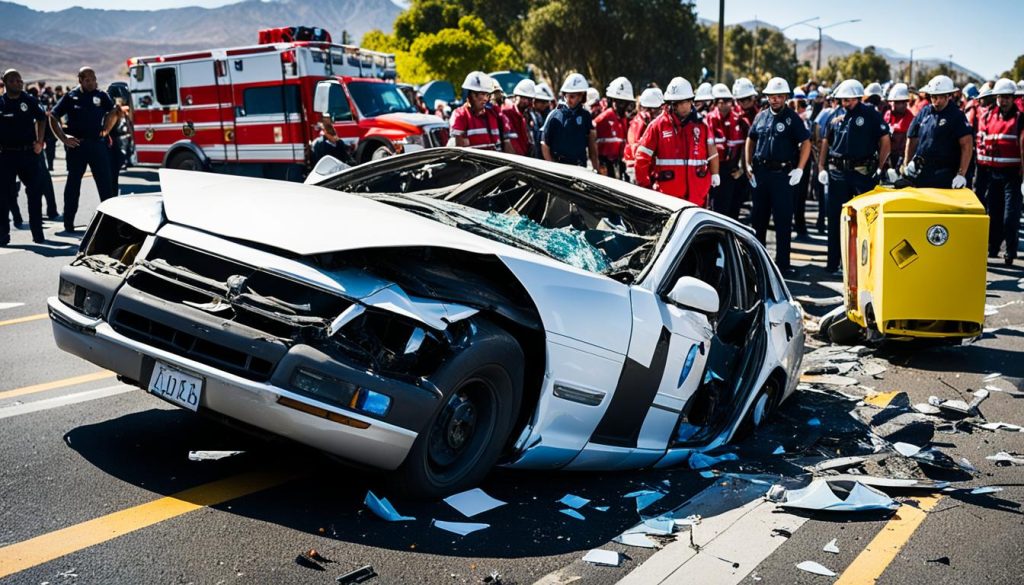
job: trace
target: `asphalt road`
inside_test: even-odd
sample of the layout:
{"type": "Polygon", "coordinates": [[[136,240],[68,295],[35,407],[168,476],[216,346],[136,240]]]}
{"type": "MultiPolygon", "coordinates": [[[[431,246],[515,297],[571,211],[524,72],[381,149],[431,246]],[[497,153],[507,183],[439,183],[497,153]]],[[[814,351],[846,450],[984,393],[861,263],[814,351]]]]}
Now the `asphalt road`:
{"type": "MultiPolygon", "coordinates": [[[[847,451],[850,402],[817,392],[798,391],[769,425],[739,446],[740,460],[719,467],[726,474],[708,479],[688,469],[610,473],[538,473],[494,471],[481,488],[509,504],[468,520],[442,502],[393,501],[400,513],[417,518],[405,523],[384,523],[362,505],[368,489],[382,493],[382,477],[342,465],[302,446],[256,437],[206,421],[137,390],[128,389],[92,365],[55,348],[44,302],[56,292],[58,270],[74,256],[79,236],[60,234],[61,222],[49,222],[46,245],[32,244],[28,229],[12,231],[12,244],[0,253],[0,462],[0,583],[333,583],[336,576],[368,564],[380,575],[372,583],[483,583],[495,571],[503,583],[614,583],[633,573],[645,583],[870,583],[899,584],[1022,583],[1024,475],[1019,467],[999,467],[984,458],[999,451],[1024,451],[1024,433],[965,429],[955,434],[935,433],[934,444],[957,460],[965,456],[980,470],[977,476],[929,470],[931,477],[961,481],[951,493],[909,492],[899,495],[905,506],[893,514],[788,513],[770,508],[756,527],[737,520],[694,555],[700,570],[678,570],[665,580],[646,580],[643,569],[680,562],[679,550],[691,551],[686,531],[660,551],[623,546],[610,540],[639,521],[629,491],[653,487],[668,494],[651,509],[657,512],[679,508],[706,518],[691,534],[701,544],[716,520],[745,505],[757,505],[763,485],[739,494],[721,491],[731,472],[797,477],[800,456],[847,451]],[[592,500],[582,522],[559,513],[557,500],[569,492],[592,500]],[[489,523],[491,528],[462,537],[431,527],[431,519],[489,523]],[[594,567],[579,560],[593,547],[624,552],[622,567],[594,567]],[[189,461],[191,450],[241,450],[244,454],[216,461],[189,461]],[[796,563],[815,560],[841,576],[832,579],[797,570],[796,563]],[[297,564],[295,557],[313,547],[328,560],[317,569],[297,564]],[[972,497],[961,486],[1000,485],[1005,491],[972,497]],[[821,551],[835,537],[840,554],[821,551]],[[812,416],[824,421],[820,428],[806,425],[812,416]],[[794,530],[771,536],[771,526],[794,530]],[[770,454],[781,443],[786,455],[770,454]]],[[[859,376],[861,383],[880,392],[900,390],[918,404],[932,395],[955,399],[985,385],[981,378],[994,371],[1004,375],[996,384],[1013,391],[1024,378],[1024,295],[1017,284],[1024,270],[990,263],[988,304],[999,308],[988,318],[986,335],[966,346],[936,347],[890,343],[871,351],[889,368],[877,377],[859,376]]],[[[821,298],[835,296],[823,271],[823,239],[795,245],[801,266],[791,285],[795,294],[821,298]]],[[[987,420],[1024,424],[1024,401],[1008,392],[995,392],[980,408],[987,420]]],[[[122,177],[123,192],[156,192],[154,171],[131,171],[122,177]]],[[[96,205],[96,190],[87,177],[78,222],[84,226],[96,205]]],[[[826,308],[806,305],[807,313],[820,316],[826,308]]],[[[58,172],[55,182],[59,200],[64,185],[58,172]]]]}

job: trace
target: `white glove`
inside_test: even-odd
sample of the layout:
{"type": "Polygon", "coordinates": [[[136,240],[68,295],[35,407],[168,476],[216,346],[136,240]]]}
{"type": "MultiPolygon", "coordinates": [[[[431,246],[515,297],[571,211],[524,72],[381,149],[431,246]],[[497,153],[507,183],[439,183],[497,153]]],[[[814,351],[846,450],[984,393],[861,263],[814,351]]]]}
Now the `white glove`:
{"type": "Polygon", "coordinates": [[[803,175],[803,170],[798,168],[792,170],[789,174],[789,185],[793,186],[797,185],[800,181],[803,175]]]}
{"type": "Polygon", "coordinates": [[[951,187],[953,189],[960,189],[966,187],[967,183],[966,178],[962,175],[959,174],[954,177],[951,187]]]}
{"type": "Polygon", "coordinates": [[[911,175],[917,174],[916,173],[916,166],[914,161],[911,161],[905,165],[906,174],[911,175]]]}
{"type": "Polygon", "coordinates": [[[1022,183],[1021,187],[1020,191],[1021,190],[1022,195],[1024,195],[1024,183],[1022,183]]]}
{"type": "Polygon", "coordinates": [[[886,175],[889,183],[895,183],[900,177],[896,170],[892,168],[887,170],[886,175]]]}
{"type": "Polygon", "coordinates": [[[829,175],[827,170],[821,170],[818,175],[818,182],[823,185],[828,185],[829,181],[829,175]]]}
{"type": "Polygon", "coordinates": [[[712,188],[720,186],[721,182],[720,175],[718,174],[712,174],[711,177],[711,186],[712,188]]]}

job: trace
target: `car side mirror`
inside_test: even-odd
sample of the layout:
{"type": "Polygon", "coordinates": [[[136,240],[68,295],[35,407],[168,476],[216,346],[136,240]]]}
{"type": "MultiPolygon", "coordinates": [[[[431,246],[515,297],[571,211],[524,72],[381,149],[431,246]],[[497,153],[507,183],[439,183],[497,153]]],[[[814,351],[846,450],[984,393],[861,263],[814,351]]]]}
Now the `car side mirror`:
{"type": "Polygon", "coordinates": [[[718,292],[708,284],[694,277],[684,276],[679,279],[668,294],[668,299],[677,305],[707,314],[714,314],[718,312],[720,301],[718,292]]]}
{"type": "Polygon", "coordinates": [[[343,107],[336,102],[339,98],[344,99],[343,92],[337,91],[331,91],[334,86],[340,88],[340,83],[335,80],[325,80],[317,83],[314,96],[314,112],[323,115],[330,115],[330,113],[343,107]]]}
{"type": "Polygon", "coordinates": [[[346,169],[350,168],[350,166],[328,154],[319,160],[305,180],[304,184],[315,184],[326,178],[334,175],[346,169]]]}

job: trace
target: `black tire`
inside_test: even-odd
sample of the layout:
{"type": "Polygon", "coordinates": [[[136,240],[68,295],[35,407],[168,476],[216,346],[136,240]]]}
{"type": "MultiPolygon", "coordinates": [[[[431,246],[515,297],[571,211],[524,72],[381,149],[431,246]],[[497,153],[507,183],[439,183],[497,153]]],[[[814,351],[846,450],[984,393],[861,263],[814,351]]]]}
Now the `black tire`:
{"type": "Polygon", "coordinates": [[[827,338],[834,343],[842,345],[854,345],[863,342],[865,337],[864,332],[860,325],[853,321],[852,322],[845,313],[837,318],[827,327],[827,338]]]}
{"type": "Polygon", "coordinates": [[[167,168],[182,170],[201,171],[205,170],[202,161],[193,153],[187,150],[183,150],[174,154],[168,161],[167,168]]]}
{"type": "Polygon", "coordinates": [[[524,355],[517,341],[501,328],[484,321],[477,321],[475,334],[469,346],[442,365],[430,379],[445,395],[437,409],[420,433],[406,459],[392,477],[392,489],[405,496],[417,499],[435,499],[472,487],[484,479],[504,450],[517,419],[522,396],[524,355]]]}
{"type": "Polygon", "coordinates": [[[394,154],[394,148],[389,144],[379,141],[373,140],[367,142],[363,145],[360,160],[363,163],[386,158],[394,154]]]}
{"type": "Polygon", "coordinates": [[[769,378],[757,393],[739,428],[738,438],[743,438],[748,436],[768,421],[780,406],[783,389],[779,388],[775,379],[769,378]]]}

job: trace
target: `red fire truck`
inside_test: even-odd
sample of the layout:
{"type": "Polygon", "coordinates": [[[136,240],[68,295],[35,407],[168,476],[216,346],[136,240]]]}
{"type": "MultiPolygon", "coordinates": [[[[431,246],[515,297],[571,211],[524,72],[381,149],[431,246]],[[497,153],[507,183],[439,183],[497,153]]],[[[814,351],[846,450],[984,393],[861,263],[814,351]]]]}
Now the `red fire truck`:
{"type": "Polygon", "coordinates": [[[359,162],[408,151],[443,145],[448,141],[447,123],[435,116],[420,114],[394,84],[394,55],[333,43],[326,31],[301,27],[260,30],[260,45],[177,54],[130,58],[128,62],[132,118],[138,165],[213,170],[237,174],[299,180],[310,170],[311,141],[320,136],[319,115],[312,110],[315,87],[322,80],[337,80],[345,95],[340,108],[334,104],[331,113],[336,131],[359,162]]]}

